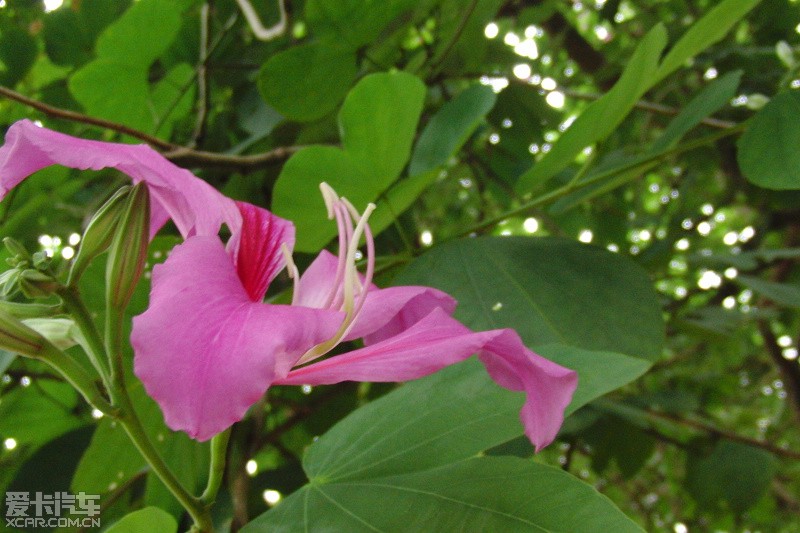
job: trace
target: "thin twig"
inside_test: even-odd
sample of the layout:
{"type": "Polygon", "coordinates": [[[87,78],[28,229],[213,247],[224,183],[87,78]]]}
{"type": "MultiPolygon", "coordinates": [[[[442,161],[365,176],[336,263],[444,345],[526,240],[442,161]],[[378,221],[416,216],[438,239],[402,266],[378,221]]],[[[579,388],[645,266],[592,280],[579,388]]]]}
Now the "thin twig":
{"type": "Polygon", "coordinates": [[[464,30],[469,19],[477,6],[478,0],[472,0],[469,5],[465,8],[464,13],[455,31],[448,42],[442,50],[436,57],[432,59],[430,70],[433,75],[437,72],[460,38],[464,30]]]}
{"type": "Polygon", "coordinates": [[[285,160],[303,147],[293,146],[279,147],[264,153],[249,155],[233,155],[197,150],[168,142],[148,134],[121,124],[93,117],[80,113],[55,107],[27,97],[6,87],[0,86],[0,95],[33,108],[51,117],[92,125],[129,136],[145,142],[163,153],[164,157],[176,164],[184,167],[227,168],[233,168],[244,171],[266,167],[285,160]]]}
{"type": "Polygon", "coordinates": [[[701,431],[713,436],[763,449],[775,455],[796,460],[800,460],[800,452],[793,450],[780,447],[775,445],[770,442],[757,439],[722,429],[708,423],[695,420],[682,418],[666,412],[650,410],[645,410],[648,416],[667,420],[673,423],[701,431]]]}
{"type": "MultiPolygon", "coordinates": [[[[643,100],[639,100],[634,105],[635,108],[660,114],[674,116],[679,114],[680,109],[653,102],[643,100]]],[[[738,125],[734,122],[708,117],[701,120],[700,123],[710,127],[721,129],[727,129],[738,125]]],[[[592,93],[586,93],[565,89],[559,89],[565,96],[577,99],[588,100],[596,100],[604,95],[592,93]]]]}

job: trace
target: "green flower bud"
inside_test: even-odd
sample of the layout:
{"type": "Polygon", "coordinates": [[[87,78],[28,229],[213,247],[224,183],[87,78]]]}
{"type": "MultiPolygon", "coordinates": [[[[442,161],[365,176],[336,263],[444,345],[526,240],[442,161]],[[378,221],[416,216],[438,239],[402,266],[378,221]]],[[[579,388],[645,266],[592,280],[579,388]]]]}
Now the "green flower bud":
{"type": "Polygon", "coordinates": [[[0,310],[0,348],[23,355],[34,357],[40,355],[49,346],[46,340],[37,332],[3,310],[0,310]]]}
{"type": "Polygon", "coordinates": [[[147,256],[147,250],[149,242],[150,208],[149,191],[144,183],[138,183],[131,191],[126,202],[125,211],[118,224],[110,249],[106,272],[107,306],[109,310],[122,311],[128,304],[133,294],[136,285],[143,271],[147,256]]]}
{"type": "Polygon", "coordinates": [[[108,200],[104,204],[91,219],[83,235],[76,255],[73,261],[69,276],[68,285],[74,285],[94,258],[105,251],[111,245],[118,222],[126,207],[126,200],[131,190],[131,186],[125,186],[120,189],[108,200]]]}
{"type": "Polygon", "coordinates": [[[6,237],[2,239],[5,246],[11,255],[18,259],[26,259],[30,261],[31,257],[29,253],[21,243],[10,237],[6,237]]]}

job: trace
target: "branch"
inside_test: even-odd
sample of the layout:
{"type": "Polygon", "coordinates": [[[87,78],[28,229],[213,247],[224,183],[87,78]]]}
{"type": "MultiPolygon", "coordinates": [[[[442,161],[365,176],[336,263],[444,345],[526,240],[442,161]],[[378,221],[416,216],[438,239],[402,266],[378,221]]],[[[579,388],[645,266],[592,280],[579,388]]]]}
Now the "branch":
{"type": "Polygon", "coordinates": [[[800,460],[800,452],[780,447],[775,445],[770,442],[756,439],[721,429],[708,423],[689,419],[681,418],[677,416],[666,412],[649,410],[643,410],[648,416],[669,421],[679,425],[704,432],[712,436],[717,437],[763,449],[778,456],[796,460],[800,460]]]}
{"type": "MultiPolygon", "coordinates": [[[[639,100],[634,105],[635,108],[659,114],[674,116],[679,114],[680,110],[676,108],[656,103],[643,100],[639,100]]],[[[738,125],[734,122],[709,117],[701,120],[700,124],[720,129],[727,129],[738,125]]],[[[559,89],[565,96],[578,99],[587,100],[596,100],[604,95],[599,94],[578,92],[567,89],[559,89]]]]}
{"type": "Polygon", "coordinates": [[[278,147],[270,151],[252,155],[230,155],[198,150],[165,141],[156,137],[121,124],[52,106],[27,97],[4,86],[0,86],[0,95],[35,109],[51,117],[95,126],[133,137],[145,142],[162,153],[168,159],[178,165],[188,167],[221,168],[232,168],[245,171],[266,167],[285,160],[303,147],[299,146],[278,147]]]}

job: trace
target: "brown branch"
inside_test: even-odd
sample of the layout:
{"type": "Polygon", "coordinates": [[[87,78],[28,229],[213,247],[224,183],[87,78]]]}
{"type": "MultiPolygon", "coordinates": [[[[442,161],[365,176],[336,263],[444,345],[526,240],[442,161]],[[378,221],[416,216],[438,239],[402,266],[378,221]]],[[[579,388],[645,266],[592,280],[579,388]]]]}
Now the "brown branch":
{"type": "Polygon", "coordinates": [[[0,95],[12,100],[33,108],[51,117],[92,125],[126,135],[143,141],[162,152],[165,157],[177,165],[189,167],[213,167],[232,168],[245,171],[266,167],[286,159],[303,147],[296,146],[279,147],[267,152],[251,155],[230,155],[198,150],[165,141],[156,137],[121,124],[76,112],[55,107],[27,97],[6,87],[0,86],[0,95]]]}
{"type": "Polygon", "coordinates": [[[713,436],[748,445],[762,449],[779,456],[796,460],[800,460],[800,452],[793,450],[780,447],[775,445],[770,442],[756,439],[722,429],[705,422],[682,418],[666,412],[649,410],[644,410],[649,416],[666,420],[682,426],[701,431],[713,436]]]}
{"type": "MultiPolygon", "coordinates": [[[[672,116],[679,114],[680,110],[676,108],[656,103],[643,100],[639,100],[634,105],[635,108],[655,113],[672,116]]],[[[729,121],[708,117],[701,120],[700,123],[708,126],[720,129],[728,129],[736,126],[737,123],[729,121]]],[[[587,100],[596,100],[603,96],[600,94],[579,92],[567,89],[559,89],[565,96],[578,99],[587,100]]]]}

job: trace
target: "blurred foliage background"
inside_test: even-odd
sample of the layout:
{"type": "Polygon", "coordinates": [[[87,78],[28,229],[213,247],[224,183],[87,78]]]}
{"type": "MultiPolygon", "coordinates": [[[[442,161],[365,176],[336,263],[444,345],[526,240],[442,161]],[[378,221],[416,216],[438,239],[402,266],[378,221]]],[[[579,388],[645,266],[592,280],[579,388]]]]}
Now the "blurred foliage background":
{"type": "MultiPolygon", "coordinates": [[[[564,329],[579,327],[582,319],[607,316],[605,336],[637,340],[635,328],[655,328],[655,362],[644,376],[584,407],[568,419],[557,442],[535,459],[561,468],[590,483],[647,531],[800,531],[800,313],[800,1],[720,2],[701,0],[598,1],[440,0],[290,0],[283,33],[262,42],[233,1],[0,0],[0,125],[27,117],[71,135],[124,142],[146,142],[231,196],[265,206],[298,224],[298,251],[311,254],[329,243],[335,229],[326,222],[315,184],[325,179],[361,208],[370,200],[380,204],[372,225],[378,236],[380,284],[400,275],[453,289],[470,326],[524,326],[523,307],[510,310],[494,324],[468,319],[470,305],[483,305],[425,268],[437,261],[482,261],[452,248],[472,235],[534,239],[549,236],[585,243],[637,262],[657,292],[663,323],[612,320],[641,290],[610,277],[605,301],[587,300],[579,278],[552,299],[565,301],[564,329]],[[673,45],[705,19],[683,51],[673,45]],[[392,72],[395,81],[367,76],[392,72]]],[[[106,523],[145,502],[158,502],[164,489],[151,481],[131,445],[112,435],[84,452],[100,432],[113,433],[46,367],[2,353],[0,401],[0,488],[57,487],[103,493],[106,523]]],[[[223,509],[239,525],[298,488],[306,480],[299,462],[306,445],[347,413],[395,388],[391,385],[346,384],[312,389],[277,389],[234,431],[223,509]]],[[[51,167],[9,194],[0,207],[1,231],[64,262],[70,260],[86,219],[126,180],[112,172],[78,172],[51,167]]],[[[559,249],[500,247],[485,255],[522,254],[532,269],[501,274],[502,267],[480,271],[488,285],[517,283],[517,294],[554,291],[538,286],[571,262],[559,249]]],[[[164,453],[199,488],[205,471],[203,452],[179,438],[164,453]]],[[[266,28],[281,22],[279,3],[258,1],[253,7],[266,28]]],[[[531,457],[529,445],[517,438],[487,453],[531,457]]],[[[153,244],[152,263],[162,258],[175,239],[165,235],[153,244]]],[[[141,287],[138,311],[146,305],[147,287],[141,287]]]]}

